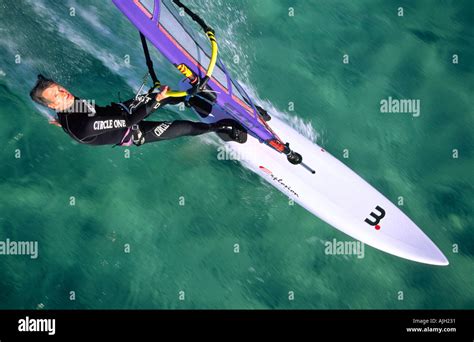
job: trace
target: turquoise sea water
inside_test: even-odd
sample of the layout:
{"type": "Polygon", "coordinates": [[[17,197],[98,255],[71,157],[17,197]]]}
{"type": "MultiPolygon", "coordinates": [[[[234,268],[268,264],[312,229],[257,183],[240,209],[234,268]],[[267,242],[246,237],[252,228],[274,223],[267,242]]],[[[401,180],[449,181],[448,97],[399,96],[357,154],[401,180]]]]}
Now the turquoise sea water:
{"type": "MultiPolygon", "coordinates": [[[[0,309],[153,308],[284,308],[355,309],[474,308],[473,158],[474,8],[472,1],[267,1],[186,1],[215,27],[225,61],[258,101],[323,146],[396,203],[401,195],[405,199],[402,208],[444,252],[451,264],[447,267],[434,267],[403,260],[366,246],[364,258],[326,255],[324,242],[352,240],[299,207],[288,205],[288,198],[234,161],[219,161],[213,137],[187,138],[131,149],[129,159],[122,148],[80,146],[46,120],[45,114],[29,100],[28,93],[39,71],[59,81],[75,94],[105,104],[132,96],[146,71],[136,31],[109,1],[14,1],[0,0],[0,135],[3,147],[0,151],[0,240],[38,241],[39,257],[0,255],[0,309]],[[389,97],[421,100],[421,115],[380,113],[380,101],[389,97]],[[342,63],[344,54],[349,56],[350,64],[342,63]],[[458,64],[452,63],[454,53],[459,56],[458,64]],[[234,244],[239,244],[240,252],[234,253],[234,244]],[[405,15],[396,15],[401,5],[405,15]]],[[[156,54],[156,63],[162,81],[172,84],[179,78],[175,70],[156,54]]],[[[193,113],[163,110],[154,117],[195,119],[193,113]]]]}

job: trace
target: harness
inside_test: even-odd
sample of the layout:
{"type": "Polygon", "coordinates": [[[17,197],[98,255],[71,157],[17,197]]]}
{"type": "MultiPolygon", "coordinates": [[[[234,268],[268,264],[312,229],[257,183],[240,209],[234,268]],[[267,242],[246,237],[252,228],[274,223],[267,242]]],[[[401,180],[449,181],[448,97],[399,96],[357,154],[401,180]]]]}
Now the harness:
{"type": "MultiPolygon", "coordinates": [[[[143,133],[142,133],[138,124],[134,124],[131,128],[128,128],[123,137],[120,143],[115,146],[130,146],[133,144],[137,146],[142,146],[145,142],[145,138],[143,133]],[[132,133],[130,136],[130,132],[132,133]]],[[[133,108],[133,103],[134,105],[136,100],[137,102],[137,98],[135,98],[135,101],[133,101],[131,106],[129,107],[122,103],[118,103],[118,104],[122,109],[126,111],[128,115],[132,115],[132,111],[130,108],[133,108]]]]}

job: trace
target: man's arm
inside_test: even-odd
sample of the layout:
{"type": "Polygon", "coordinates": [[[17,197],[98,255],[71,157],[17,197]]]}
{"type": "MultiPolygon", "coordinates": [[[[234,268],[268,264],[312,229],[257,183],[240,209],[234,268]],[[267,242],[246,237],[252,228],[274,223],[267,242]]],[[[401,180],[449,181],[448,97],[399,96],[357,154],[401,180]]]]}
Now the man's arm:
{"type": "Polygon", "coordinates": [[[130,109],[131,115],[121,110],[119,106],[109,107],[106,115],[96,115],[92,117],[89,117],[81,122],[81,129],[75,134],[81,139],[102,134],[113,131],[131,127],[135,124],[137,124],[161,106],[161,103],[154,97],[142,96],[137,103],[133,104],[130,109]],[[116,111],[116,115],[114,115],[114,111],[116,111]],[[111,111],[112,107],[115,110],[111,111]]]}
{"type": "Polygon", "coordinates": [[[132,127],[133,125],[137,124],[156,110],[163,104],[167,102],[168,97],[167,93],[170,87],[165,86],[160,93],[155,96],[151,96],[145,95],[138,97],[138,101],[127,101],[130,105],[129,109],[131,114],[125,113],[118,106],[108,107],[108,115],[98,115],[88,118],[82,126],[81,132],[77,132],[77,136],[81,139],[102,134],[108,132],[132,127]],[[114,115],[109,110],[116,107],[117,115],[114,115]]]}

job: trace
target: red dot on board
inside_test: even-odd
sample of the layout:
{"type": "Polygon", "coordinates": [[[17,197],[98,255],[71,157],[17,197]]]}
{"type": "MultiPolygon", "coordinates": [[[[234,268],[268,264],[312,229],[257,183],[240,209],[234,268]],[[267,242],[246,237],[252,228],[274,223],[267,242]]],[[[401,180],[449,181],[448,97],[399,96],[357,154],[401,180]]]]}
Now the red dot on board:
{"type": "Polygon", "coordinates": [[[380,230],[381,226],[380,225],[376,225],[375,228],[376,230],[380,230]]]}

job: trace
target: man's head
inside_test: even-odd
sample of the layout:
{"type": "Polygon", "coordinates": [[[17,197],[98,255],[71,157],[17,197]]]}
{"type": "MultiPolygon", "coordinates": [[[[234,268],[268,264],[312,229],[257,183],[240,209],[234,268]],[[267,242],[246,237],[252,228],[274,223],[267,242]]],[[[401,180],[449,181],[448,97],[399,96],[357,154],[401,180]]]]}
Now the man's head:
{"type": "Polygon", "coordinates": [[[36,102],[42,105],[50,108],[59,112],[64,110],[70,107],[74,104],[74,96],[68,91],[63,87],[52,80],[48,79],[41,75],[38,75],[38,79],[37,82],[33,88],[30,93],[31,98],[36,102]]]}

